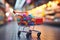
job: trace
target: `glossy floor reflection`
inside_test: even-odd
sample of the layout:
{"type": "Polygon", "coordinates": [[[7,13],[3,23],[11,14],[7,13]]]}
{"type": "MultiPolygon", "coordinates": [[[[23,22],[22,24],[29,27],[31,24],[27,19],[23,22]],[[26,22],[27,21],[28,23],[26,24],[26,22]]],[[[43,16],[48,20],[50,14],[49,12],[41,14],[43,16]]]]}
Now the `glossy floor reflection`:
{"type": "MultiPolygon", "coordinates": [[[[32,32],[32,38],[30,38],[30,40],[56,40],[60,40],[60,27],[56,26],[55,27],[51,25],[52,26],[48,25],[37,25],[33,26],[35,31],[36,30],[37,30],[41,32],[41,34],[40,39],[38,39],[36,35],[38,34],[36,32],[32,32]]],[[[22,37],[19,39],[17,35],[19,27],[17,24],[17,22],[11,22],[5,25],[1,26],[0,27],[0,40],[29,40],[29,39],[26,39],[26,33],[24,33],[22,32],[20,36],[22,37]]],[[[25,32],[26,31],[30,30],[28,28],[24,28],[25,32]]],[[[23,30],[23,27],[20,27],[20,30],[23,30]]],[[[30,27],[31,29],[33,28],[31,27],[30,27]]]]}

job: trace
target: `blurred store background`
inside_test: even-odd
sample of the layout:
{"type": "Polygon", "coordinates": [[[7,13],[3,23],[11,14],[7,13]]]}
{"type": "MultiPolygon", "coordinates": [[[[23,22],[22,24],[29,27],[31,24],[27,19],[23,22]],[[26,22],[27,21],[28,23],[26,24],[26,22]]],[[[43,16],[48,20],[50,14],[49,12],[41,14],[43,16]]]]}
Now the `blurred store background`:
{"type": "MultiPolygon", "coordinates": [[[[55,23],[56,22],[57,23],[57,22],[60,22],[59,20],[60,20],[60,16],[59,15],[60,15],[60,11],[59,10],[60,10],[60,1],[59,0],[25,0],[23,1],[23,0],[0,0],[0,2],[2,2],[5,5],[5,11],[7,12],[5,13],[7,18],[7,21],[11,21],[11,20],[18,20],[16,19],[16,16],[19,16],[19,17],[22,16],[23,17],[23,19],[25,18],[23,16],[26,16],[26,19],[27,17],[30,16],[30,19],[29,20],[27,19],[28,21],[32,21],[32,19],[36,19],[34,20],[34,24],[36,24],[36,21],[37,19],[42,19],[43,21],[42,22],[54,22],[55,23]],[[19,15],[20,15],[20,16],[19,15]]],[[[20,19],[20,18],[17,18],[20,19]]],[[[20,22],[19,22],[20,23],[20,22]]]]}

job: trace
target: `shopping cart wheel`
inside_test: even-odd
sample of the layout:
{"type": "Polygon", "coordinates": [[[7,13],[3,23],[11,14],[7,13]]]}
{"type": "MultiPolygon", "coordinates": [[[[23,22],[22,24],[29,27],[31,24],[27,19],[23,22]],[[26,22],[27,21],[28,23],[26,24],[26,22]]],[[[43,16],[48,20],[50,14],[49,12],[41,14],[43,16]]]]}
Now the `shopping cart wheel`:
{"type": "Polygon", "coordinates": [[[31,37],[32,31],[30,29],[28,33],[27,31],[26,38],[27,38],[31,37]]]}
{"type": "Polygon", "coordinates": [[[29,38],[30,34],[29,36],[29,32],[27,32],[26,37],[27,38],[29,38]]]}
{"type": "Polygon", "coordinates": [[[21,31],[18,31],[18,38],[20,38],[21,31]]]}
{"type": "Polygon", "coordinates": [[[41,32],[38,32],[37,34],[37,38],[40,38],[41,32]]]}
{"type": "Polygon", "coordinates": [[[32,30],[29,30],[29,34],[31,37],[32,31],[32,30]]]}

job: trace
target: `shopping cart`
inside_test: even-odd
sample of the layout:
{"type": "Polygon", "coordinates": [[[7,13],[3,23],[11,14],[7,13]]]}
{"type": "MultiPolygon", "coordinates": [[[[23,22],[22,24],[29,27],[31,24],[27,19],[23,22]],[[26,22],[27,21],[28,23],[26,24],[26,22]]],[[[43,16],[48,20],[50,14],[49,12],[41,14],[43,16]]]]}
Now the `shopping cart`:
{"type": "Polygon", "coordinates": [[[32,17],[25,15],[21,15],[26,13],[28,12],[15,12],[15,14],[18,13],[18,15],[16,15],[20,17],[18,17],[16,18],[20,18],[18,20],[18,25],[22,26],[23,28],[22,32],[21,30],[18,31],[18,35],[19,39],[20,37],[21,32],[27,33],[26,34],[26,38],[29,38],[31,36],[32,32],[33,31],[37,33],[37,37],[39,38],[41,34],[41,32],[36,30],[34,30],[34,25],[35,27],[36,23],[40,21],[41,23],[41,20],[36,19],[35,21],[35,18],[30,18],[32,17]],[[23,30],[27,27],[29,27],[29,31],[25,31],[23,30]],[[30,28],[32,25],[33,29],[31,30],[30,28]],[[19,16],[19,15],[20,15],[21,16],[19,16]],[[20,21],[19,22],[19,20],[20,20],[20,21]]]}

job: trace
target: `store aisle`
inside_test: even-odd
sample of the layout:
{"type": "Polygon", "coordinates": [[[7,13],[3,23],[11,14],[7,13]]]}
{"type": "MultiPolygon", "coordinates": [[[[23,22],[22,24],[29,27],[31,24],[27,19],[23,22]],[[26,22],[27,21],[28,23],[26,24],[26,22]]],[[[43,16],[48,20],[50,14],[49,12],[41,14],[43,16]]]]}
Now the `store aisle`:
{"type": "MultiPolygon", "coordinates": [[[[20,36],[22,37],[20,39],[18,39],[18,36],[17,37],[18,29],[19,29],[19,27],[20,27],[20,30],[25,30],[25,31],[28,31],[29,29],[28,27],[24,27],[24,29],[23,28],[22,26],[18,26],[17,22],[11,22],[7,24],[2,26],[0,26],[0,40],[27,40],[26,38],[26,33],[23,32],[22,31],[20,36]]],[[[60,40],[60,35],[59,34],[60,34],[60,27],[57,26],[55,27],[51,25],[47,25],[46,23],[45,25],[36,25],[34,26],[34,30],[37,30],[41,32],[41,36],[40,36],[41,40],[60,40]]],[[[37,39],[37,35],[36,35],[37,33],[36,32],[32,32],[32,38],[30,38],[30,40],[39,40],[39,39],[37,39]]],[[[29,39],[28,40],[29,40],[29,39]]]]}

